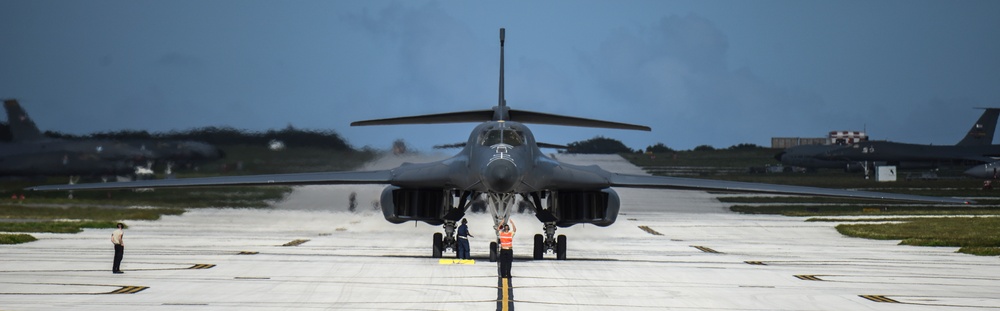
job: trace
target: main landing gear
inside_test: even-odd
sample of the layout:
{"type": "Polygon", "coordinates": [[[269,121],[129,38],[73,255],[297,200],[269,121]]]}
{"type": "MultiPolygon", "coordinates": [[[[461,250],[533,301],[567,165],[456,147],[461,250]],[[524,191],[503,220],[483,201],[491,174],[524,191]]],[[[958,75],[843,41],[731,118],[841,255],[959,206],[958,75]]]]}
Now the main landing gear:
{"type": "Polygon", "coordinates": [[[544,225],[545,234],[536,234],[534,238],[533,259],[538,260],[543,259],[543,255],[546,253],[556,253],[556,260],[566,260],[566,251],[567,239],[565,235],[561,235],[555,236],[555,232],[556,228],[555,223],[549,222],[544,225]]]}
{"type": "MultiPolygon", "coordinates": [[[[496,232],[496,239],[489,244],[489,260],[493,262],[497,261],[499,256],[499,234],[498,227],[507,222],[514,207],[516,195],[507,193],[482,193],[487,200],[486,204],[482,204],[480,200],[474,200],[481,194],[473,193],[461,193],[458,205],[463,208],[451,208],[443,218],[443,225],[444,233],[439,232],[433,234],[432,245],[432,258],[442,258],[444,252],[457,253],[456,222],[463,217],[466,208],[484,205],[491,212],[496,232]]],[[[549,213],[539,213],[535,215],[544,223],[544,234],[535,234],[534,239],[532,256],[535,260],[543,259],[545,254],[555,254],[557,260],[567,260],[567,239],[565,235],[556,235],[556,218],[549,213]]],[[[536,211],[541,202],[538,198],[533,196],[536,211]]]]}
{"type": "Polygon", "coordinates": [[[457,240],[455,236],[456,222],[452,220],[445,220],[443,226],[445,233],[443,234],[439,232],[433,234],[432,258],[442,258],[442,256],[445,251],[457,254],[457,240]]]}
{"type": "Polygon", "coordinates": [[[479,195],[473,192],[460,192],[449,194],[450,199],[446,199],[446,212],[442,217],[444,233],[434,233],[432,243],[432,258],[442,258],[443,252],[449,252],[457,255],[458,241],[456,236],[457,222],[463,218],[466,210],[475,202],[472,199],[479,195]],[[457,202],[453,201],[457,198],[457,202]]]}

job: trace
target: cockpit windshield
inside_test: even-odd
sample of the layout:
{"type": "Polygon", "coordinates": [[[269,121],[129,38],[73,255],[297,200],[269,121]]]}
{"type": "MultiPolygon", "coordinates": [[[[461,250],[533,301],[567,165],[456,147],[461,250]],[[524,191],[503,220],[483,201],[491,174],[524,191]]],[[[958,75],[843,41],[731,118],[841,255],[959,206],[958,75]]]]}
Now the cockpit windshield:
{"type": "Polygon", "coordinates": [[[480,136],[480,144],[486,146],[490,146],[502,143],[512,146],[519,146],[524,143],[522,133],[519,132],[512,129],[493,129],[487,131],[480,136]]]}

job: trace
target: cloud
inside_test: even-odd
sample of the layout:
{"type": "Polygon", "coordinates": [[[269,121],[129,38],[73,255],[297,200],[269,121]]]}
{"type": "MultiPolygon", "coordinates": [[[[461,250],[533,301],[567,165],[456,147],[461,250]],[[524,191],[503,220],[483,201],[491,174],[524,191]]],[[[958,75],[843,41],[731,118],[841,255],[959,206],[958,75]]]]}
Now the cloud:
{"type": "Polygon", "coordinates": [[[607,92],[617,97],[633,111],[643,111],[665,126],[670,135],[666,140],[667,145],[675,145],[678,141],[685,148],[698,142],[689,142],[676,133],[692,131],[703,134],[701,140],[722,143],[721,147],[744,142],[764,142],[768,137],[761,137],[768,131],[759,131],[761,127],[788,127],[787,123],[776,125],[766,119],[788,118],[801,125],[804,119],[800,111],[822,112],[813,108],[822,107],[824,101],[818,94],[789,87],[782,87],[761,78],[748,68],[731,69],[728,63],[729,44],[726,35],[710,21],[695,14],[683,16],[666,16],[654,25],[637,31],[621,29],[603,40],[597,52],[585,60],[598,78],[600,86],[607,92]],[[751,134],[746,132],[750,128],[758,130],[751,134]]]}
{"type": "Polygon", "coordinates": [[[469,27],[443,10],[435,1],[415,7],[409,7],[395,2],[375,13],[364,11],[359,14],[348,14],[343,18],[347,23],[360,28],[374,37],[383,41],[397,52],[392,55],[398,63],[399,76],[387,77],[392,82],[386,87],[398,91],[393,95],[397,103],[403,102],[425,106],[438,106],[434,111],[452,110],[456,108],[469,109],[469,101],[482,96],[482,90],[487,87],[480,75],[492,63],[484,61],[486,42],[478,42],[469,27]],[[456,84],[464,85],[457,89],[456,84]]]}
{"type": "Polygon", "coordinates": [[[867,124],[870,129],[869,134],[874,139],[911,143],[949,145],[958,143],[978,119],[983,110],[971,108],[979,106],[975,100],[966,97],[952,98],[934,97],[925,102],[908,105],[906,109],[882,109],[874,110],[869,115],[874,116],[871,123],[867,124]]]}

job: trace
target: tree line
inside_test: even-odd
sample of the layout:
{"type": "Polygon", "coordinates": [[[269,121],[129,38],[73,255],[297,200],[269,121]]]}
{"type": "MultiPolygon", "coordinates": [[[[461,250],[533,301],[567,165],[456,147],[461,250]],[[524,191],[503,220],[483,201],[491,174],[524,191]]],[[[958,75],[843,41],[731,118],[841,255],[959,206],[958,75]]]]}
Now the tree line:
{"type": "MultiPolygon", "coordinates": [[[[639,153],[671,153],[677,151],[661,143],[648,146],[644,149],[632,149],[624,145],[621,141],[600,136],[587,140],[574,142],[567,145],[568,149],[560,151],[560,153],[599,154],[639,153]]],[[[742,143],[724,149],[729,150],[746,150],[763,149],[765,148],[754,144],[742,143]]],[[[711,151],[717,149],[709,145],[699,145],[692,150],[697,151],[711,151]]]]}
{"type": "MultiPolygon", "coordinates": [[[[211,126],[181,131],[171,131],[164,133],[149,132],[144,130],[128,130],[101,132],[83,135],[78,135],[49,131],[43,133],[48,137],[70,139],[148,140],[184,140],[199,141],[215,145],[266,145],[273,140],[279,140],[288,147],[309,147],[331,149],[341,151],[354,150],[341,135],[331,130],[315,130],[299,129],[289,126],[280,130],[255,131],[241,130],[230,127],[217,127],[211,126]]],[[[560,150],[559,153],[602,154],[635,153],[670,153],[678,151],[661,143],[648,146],[644,149],[631,149],[619,140],[598,136],[591,139],[569,143],[566,150],[560,150]]],[[[0,122],[0,141],[11,141],[10,131],[6,122],[0,122]]],[[[725,148],[727,150],[749,150],[765,148],[754,144],[744,143],[725,148]]],[[[697,151],[711,151],[717,149],[709,145],[699,145],[692,150],[697,151]]],[[[394,146],[401,145],[402,141],[397,141],[394,146]]]]}
{"type": "MultiPolygon", "coordinates": [[[[298,129],[290,126],[280,130],[255,131],[241,130],[230,127],[216,127],[212,126],[192,129],[183,131],[172,131],[161,133],[142,130],[127,130],[100,132],[83,135],[70,134],[52,131],[45,131],[44,135],[51,138],[72,139],[103,139],[128,141],[133,140],[181,140],[198,141],[215,145],[256,145],[265,146],[273,140],[281,141],[286,147],[309,147],[331,149],[341,151],[354,150],[341,135],[331,130],[318,130],[298,129]]],[[[5,123],[0,123],[0,140],[11,141],[9,126],[5,123]]]]}

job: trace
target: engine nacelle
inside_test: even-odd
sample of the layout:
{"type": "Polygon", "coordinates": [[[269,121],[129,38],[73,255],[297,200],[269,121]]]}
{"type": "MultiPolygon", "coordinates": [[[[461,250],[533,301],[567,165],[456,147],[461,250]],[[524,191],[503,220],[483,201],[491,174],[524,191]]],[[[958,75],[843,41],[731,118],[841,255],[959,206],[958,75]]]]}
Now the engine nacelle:
{"type": "Polygon", "coordinates": [[[568,190],[552,191],[548,194],[546,208],[537,210],[536,217],[543,222],[555,222],[558,227],[569,227],[576,224],[587,223],[599,226],[607,226],[613,224],[617,218],[620,206],[620,198],[614,190],[609,188],[597,191],[578,191],[568,190]]]}
{"type": "MultiPolygon", "coordinates": [[[[386,220],[393,223],[402,223],[408,221],[421,221],[433,225],[443,225],[445,218],[455,218],[448,212],[453,212],[451,206],[451,191],[444,189],[404,189],[390,185],[384,189],[381,196],[381,207],[386,220]]],[[[455,215],[460,219],[462,215],[455,215]]]]}

